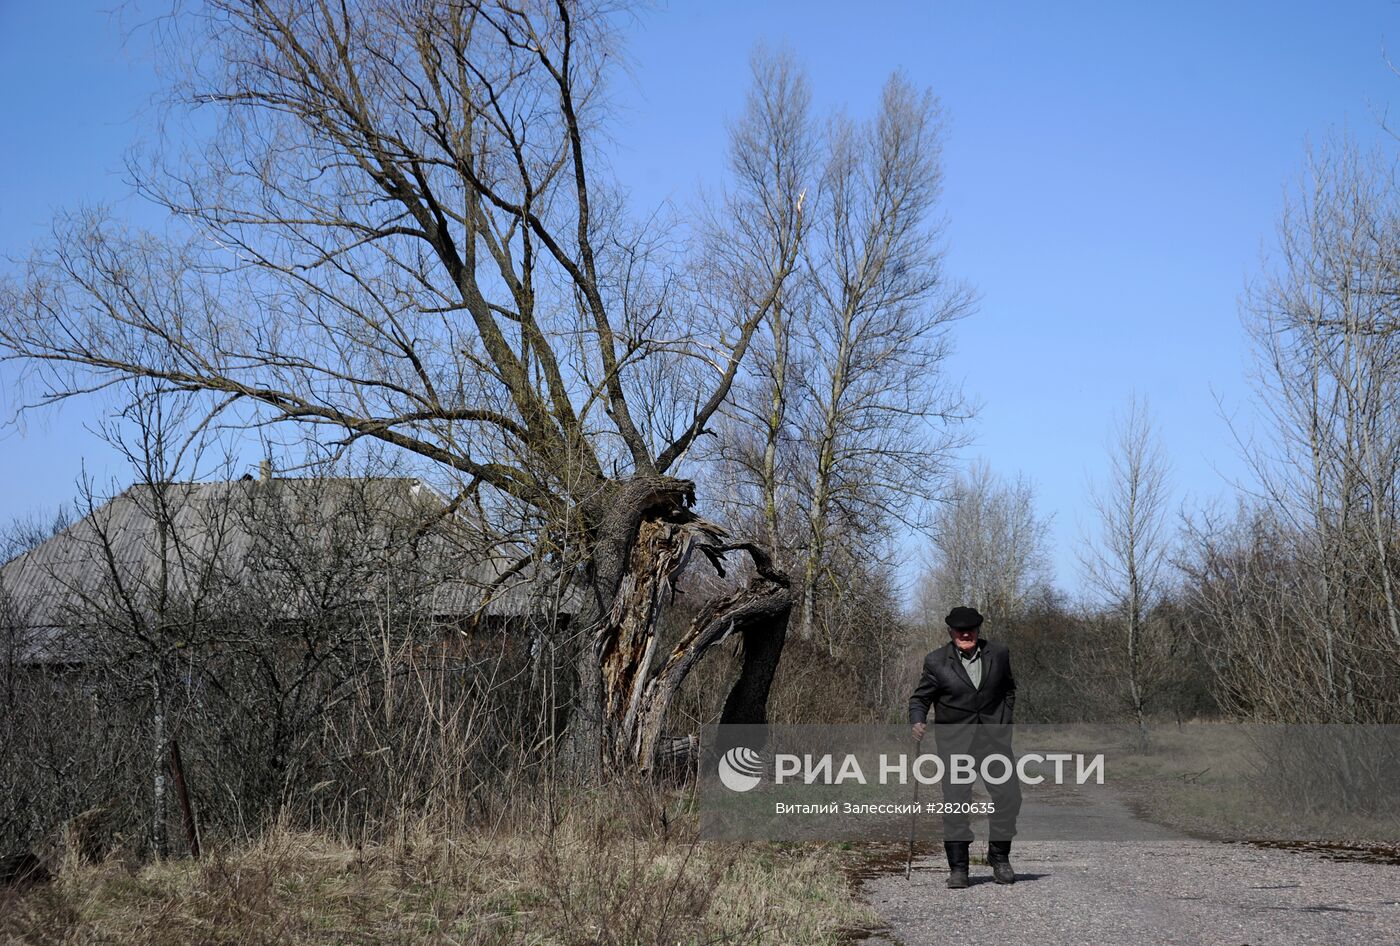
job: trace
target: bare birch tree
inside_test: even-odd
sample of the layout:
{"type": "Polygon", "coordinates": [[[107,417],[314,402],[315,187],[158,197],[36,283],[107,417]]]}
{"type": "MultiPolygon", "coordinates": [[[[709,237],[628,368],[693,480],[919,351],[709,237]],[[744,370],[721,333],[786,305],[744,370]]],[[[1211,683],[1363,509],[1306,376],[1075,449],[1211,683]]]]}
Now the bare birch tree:
{"type": "MultiPolygon", "coordinates": [[[[143,537],[140,565],[130,559],[136,549],[115,535],[130,524],[130,518],[115,523],[101,510],[90,484],[84,484],[82,499],[94,558],[103,563],[101,588],[82,594],[87,620],[93,621],[98,637],[92,648],[113,676],[124,680],[129,694],[148,690],[151,849],[159,857],[169,852],[166,827],[172,776],[184,779],[171,765],[178,758],[181,723],[172,693],[180,678],[180,660],[207,630],[210,603],[221,589],[218,561],[232,526],[233,509],[227,504],[207,504],[195,511],[188,502],[188,483],[211,472],[230,471],[234,462],[200,421],[199,403],[188,394],[174,394],[149,378],[137,377],[131,380],[126,408],[100,425],[101,436],[122,456],[135,478],[124,494],[137,515],[152,523],[151,535],[143,537]]],[[[191,850],[198,850],[197,836],[187,797],[181,797],[191,850]]]]}
{"type": "MultiPolygon", "coordinates": [[[[707,648],[731,634],[743,637],[745,662],[725,707],[725,722],[760,722],[793,599],[788,580],[760,545],[730,538],[694,513],[694,481],[677,474],[689,449],[724,402],[757,331],[798,266],[802,196],[777,160],[736,166],[733,240],[766,265],[752,274],[743,306],[715,314],[699,335],[688,328],[700,302],[683,294],[682,259],[635,268],[647,245],[599,160],[620,11],[590,2],[459,2],[322,4],[313,0],[217,0],[164,21],[164,50],[187,56],[175,103],[213,113],[213,136],[137,169],[141,193],[172,214],[165,234],[141,233],[92,212],[67,218],[0,300],[0,347],[24,366],[38,405],[140,376],[212,396],[214,411],[245,412],[251,422],[295,422],[338,437],[344,449],[372,440],[416,455],[455,479],[457,491],[532,512],[538,525],[534,555],[588,586],[588,605],[577,623],[578,689],[569,729],[587,767],[650,766],[674,690],[707,648]],[[730,551],[747,553],[757,576],[703,610],[670,655],[657,654],[655,631],[665,589],[697,549],[719,568],[730,551]],[[639,367],[660,350],[682,358],[704,378],[673,425],[660,429],[637,418],[639,367]]],[[[921,193],[919,154],[900,152],[911,168],[870,193],[883,208],[921,193]]],[[[755,153],[785,149],[782,112],[760,116],[755,153]]],[[[882,252],[879,260],[907,259],[915,287],[928,280],[916,257],[882,252]]],[[[916,143],[890,121],[871,141],[916,143]]],[[[892,245],[907,253],[923,244],[901,229],[892,245]]]]}

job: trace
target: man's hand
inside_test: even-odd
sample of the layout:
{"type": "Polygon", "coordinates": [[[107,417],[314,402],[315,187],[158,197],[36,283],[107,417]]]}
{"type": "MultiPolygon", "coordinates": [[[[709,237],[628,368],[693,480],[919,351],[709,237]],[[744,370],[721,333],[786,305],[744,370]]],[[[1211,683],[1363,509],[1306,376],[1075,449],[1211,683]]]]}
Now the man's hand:
{"type": "Polygon", "coordinates": [[[912,729],[913,735],[916,740],[921,740],[923,737],[926,729],[926,725],[924,722],[921,722],[913,724],[912,729]]]}

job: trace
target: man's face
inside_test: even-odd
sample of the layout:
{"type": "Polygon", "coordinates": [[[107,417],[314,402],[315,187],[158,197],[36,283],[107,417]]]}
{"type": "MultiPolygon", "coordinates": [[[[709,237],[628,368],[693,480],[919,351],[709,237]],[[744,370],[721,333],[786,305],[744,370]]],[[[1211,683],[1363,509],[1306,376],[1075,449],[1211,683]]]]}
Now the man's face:
{"type": "Polygon", "coordinates": [[[981,631],[979,627],[972,628],[949,628],[950,637],[960,651],[968,652],[975,648],[981,631]]]}

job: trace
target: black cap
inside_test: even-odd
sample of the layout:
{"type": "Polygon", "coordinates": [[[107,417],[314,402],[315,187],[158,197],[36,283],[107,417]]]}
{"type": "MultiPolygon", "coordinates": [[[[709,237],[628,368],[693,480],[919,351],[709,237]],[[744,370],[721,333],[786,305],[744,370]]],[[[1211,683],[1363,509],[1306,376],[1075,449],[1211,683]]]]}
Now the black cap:
{"type": "Polygon", "coordinates": [[[983,622],[983,617],[975,608],[962,606],[953,608],[944,620],[950,628],[959,629],[968,629],[980,626],[983,622]]]}

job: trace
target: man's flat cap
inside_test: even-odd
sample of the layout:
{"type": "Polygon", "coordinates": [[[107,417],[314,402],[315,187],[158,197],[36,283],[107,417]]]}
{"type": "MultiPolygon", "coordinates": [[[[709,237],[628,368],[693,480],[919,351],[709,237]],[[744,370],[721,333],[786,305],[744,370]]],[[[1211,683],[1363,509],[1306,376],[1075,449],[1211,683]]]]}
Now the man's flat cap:
{"type": "Polygon", "coordinates": [[[965,629],[979,627],[983,622],[983,617],[975,608],[962,606],[953,608],[945,619],[946,623],[950,628],[959,629],[965,629]]]}

